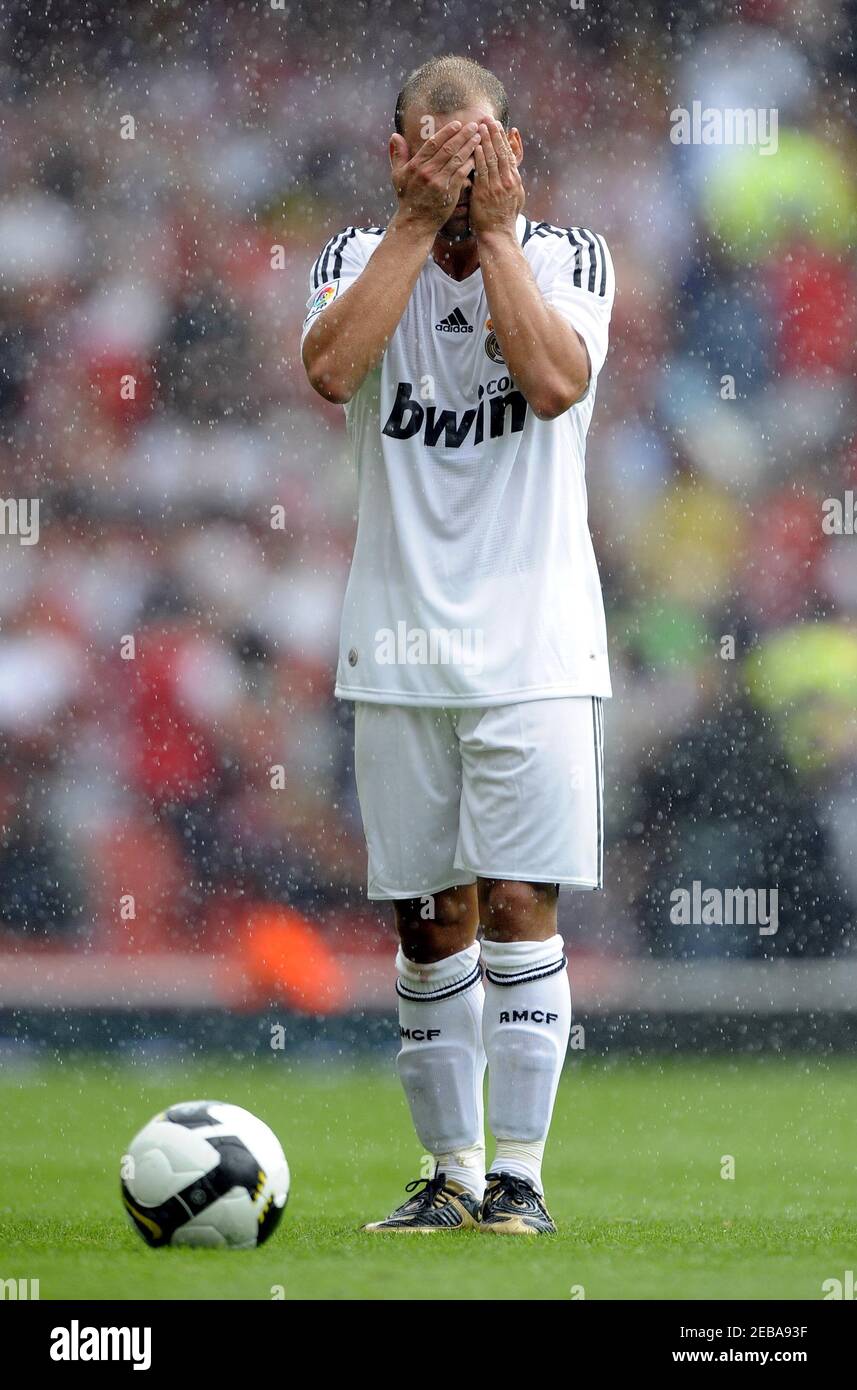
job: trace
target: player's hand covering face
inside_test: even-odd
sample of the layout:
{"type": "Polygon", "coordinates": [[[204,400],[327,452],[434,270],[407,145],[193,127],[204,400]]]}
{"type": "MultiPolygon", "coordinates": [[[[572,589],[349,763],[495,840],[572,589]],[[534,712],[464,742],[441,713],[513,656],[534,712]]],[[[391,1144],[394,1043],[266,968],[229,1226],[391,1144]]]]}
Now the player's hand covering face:
{"type": "Polygon", "coordinates": [[[525,196],[514,153],[502,125],[493,117],[485,117],[478,128],[482,139],[474,148],[473,155],[475,171],[470,202],[470,227],[475,234],[501,230],[514,231],[516,219],[524,204],[525,196]]]}
{"type": "Polygon", "coordinates": [[[446,124],[424,142],[410,159],[407,144],[403,136],[396,134],[391,137],[390,150],[393,184],[399,200],[400,211],[417,221],[437,231],[454,212],[474,166],[473,153],[481,138],[477,123],[454,120],[446,124]]]}

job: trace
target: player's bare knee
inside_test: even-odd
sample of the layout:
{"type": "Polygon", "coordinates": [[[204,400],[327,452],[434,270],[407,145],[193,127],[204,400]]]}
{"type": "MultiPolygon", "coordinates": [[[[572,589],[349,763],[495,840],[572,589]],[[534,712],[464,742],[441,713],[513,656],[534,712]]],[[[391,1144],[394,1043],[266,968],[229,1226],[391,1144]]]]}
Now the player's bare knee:
{"type": "Polygon", "coordinates": [[[465,949],[475,941],[478,923],[478,910],[475,888],[464,886],[444,890],[433,895],[399,901],[395,904],[397,928],[405,955],[410,959],[421,964],[433,963],[465,949]]]}
{"type": "Polygon", "coordinates": [[[481,915],[486,937],[490,940],[504,941],[549,939],[556,931],[556,907],[558,895],[555,885],[512,880],[482,880],[479,889],[481,915]]]}

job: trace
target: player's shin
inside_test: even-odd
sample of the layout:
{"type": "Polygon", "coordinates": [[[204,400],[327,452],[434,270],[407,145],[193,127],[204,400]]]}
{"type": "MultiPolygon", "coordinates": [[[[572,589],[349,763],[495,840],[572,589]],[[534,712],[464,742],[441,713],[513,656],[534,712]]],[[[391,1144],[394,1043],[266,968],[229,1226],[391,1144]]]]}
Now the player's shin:
{"type": "Polygon", "coordinates": [[[491,1170],[523,1178],[542,1194],[541,1162],[567,1047],[571,1021],[571,998],[562,938],[558,934],[546,942],[528,941],[505,943],[483,940],[482,955],[485,971],[485,998],[483,1034],[489,1072],[489,1127],[498,1143],[491,1170]]]}
{"type": "Polygon", "coordinates": [[[418,965],[408,960],[400,948],[397,959],[401,1050],[396,1061],[417,1134],[424,1147],[435,1159],[437,1169],[481,1200],[484,1188],[485,1168],[483,1089],[485,1058],[482,1040],[482,1013],[484,997],[477,944],[431,965],[418,965]]]}

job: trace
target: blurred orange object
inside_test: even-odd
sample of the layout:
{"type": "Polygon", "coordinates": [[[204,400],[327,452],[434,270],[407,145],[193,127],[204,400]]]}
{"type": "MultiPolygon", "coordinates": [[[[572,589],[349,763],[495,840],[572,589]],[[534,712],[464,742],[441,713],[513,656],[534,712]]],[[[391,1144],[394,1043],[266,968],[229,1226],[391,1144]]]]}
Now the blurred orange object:
{"type": "Polygon", "coordinates": [[[338,1012],[345,1007],[347,993],[345,973],[317,927],[294,910],[286,907],[265,905],[251,911],[241,934],[241,963],[248,981],[248,1005],[257,1005],[276,998],[305,1013],[326,1014],[338,1012]]]}

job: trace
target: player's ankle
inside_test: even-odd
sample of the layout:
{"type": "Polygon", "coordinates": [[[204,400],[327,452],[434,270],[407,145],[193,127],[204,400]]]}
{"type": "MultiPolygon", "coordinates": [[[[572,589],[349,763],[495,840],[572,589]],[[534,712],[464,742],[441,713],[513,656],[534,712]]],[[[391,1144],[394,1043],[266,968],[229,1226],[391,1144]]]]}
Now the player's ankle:
{"type": "Polygon", "coordinates": [[[473,1146],[448,1153],[434,1155],[437,1173],[443,1173],[448,1180],[459,1184],[481,1202],[485,1188],[485,1144],[478,1144],[473,1146]]]}
{"type": "Polygon", "coordinates": [[[492,1173],[505,1173],[523,1179],[531,1184],[540,1196],[544,1196],[541,1174],[545,1141],[530,1141],[498,1140],[494,1159],[489,1170],[492,1173]]]}

